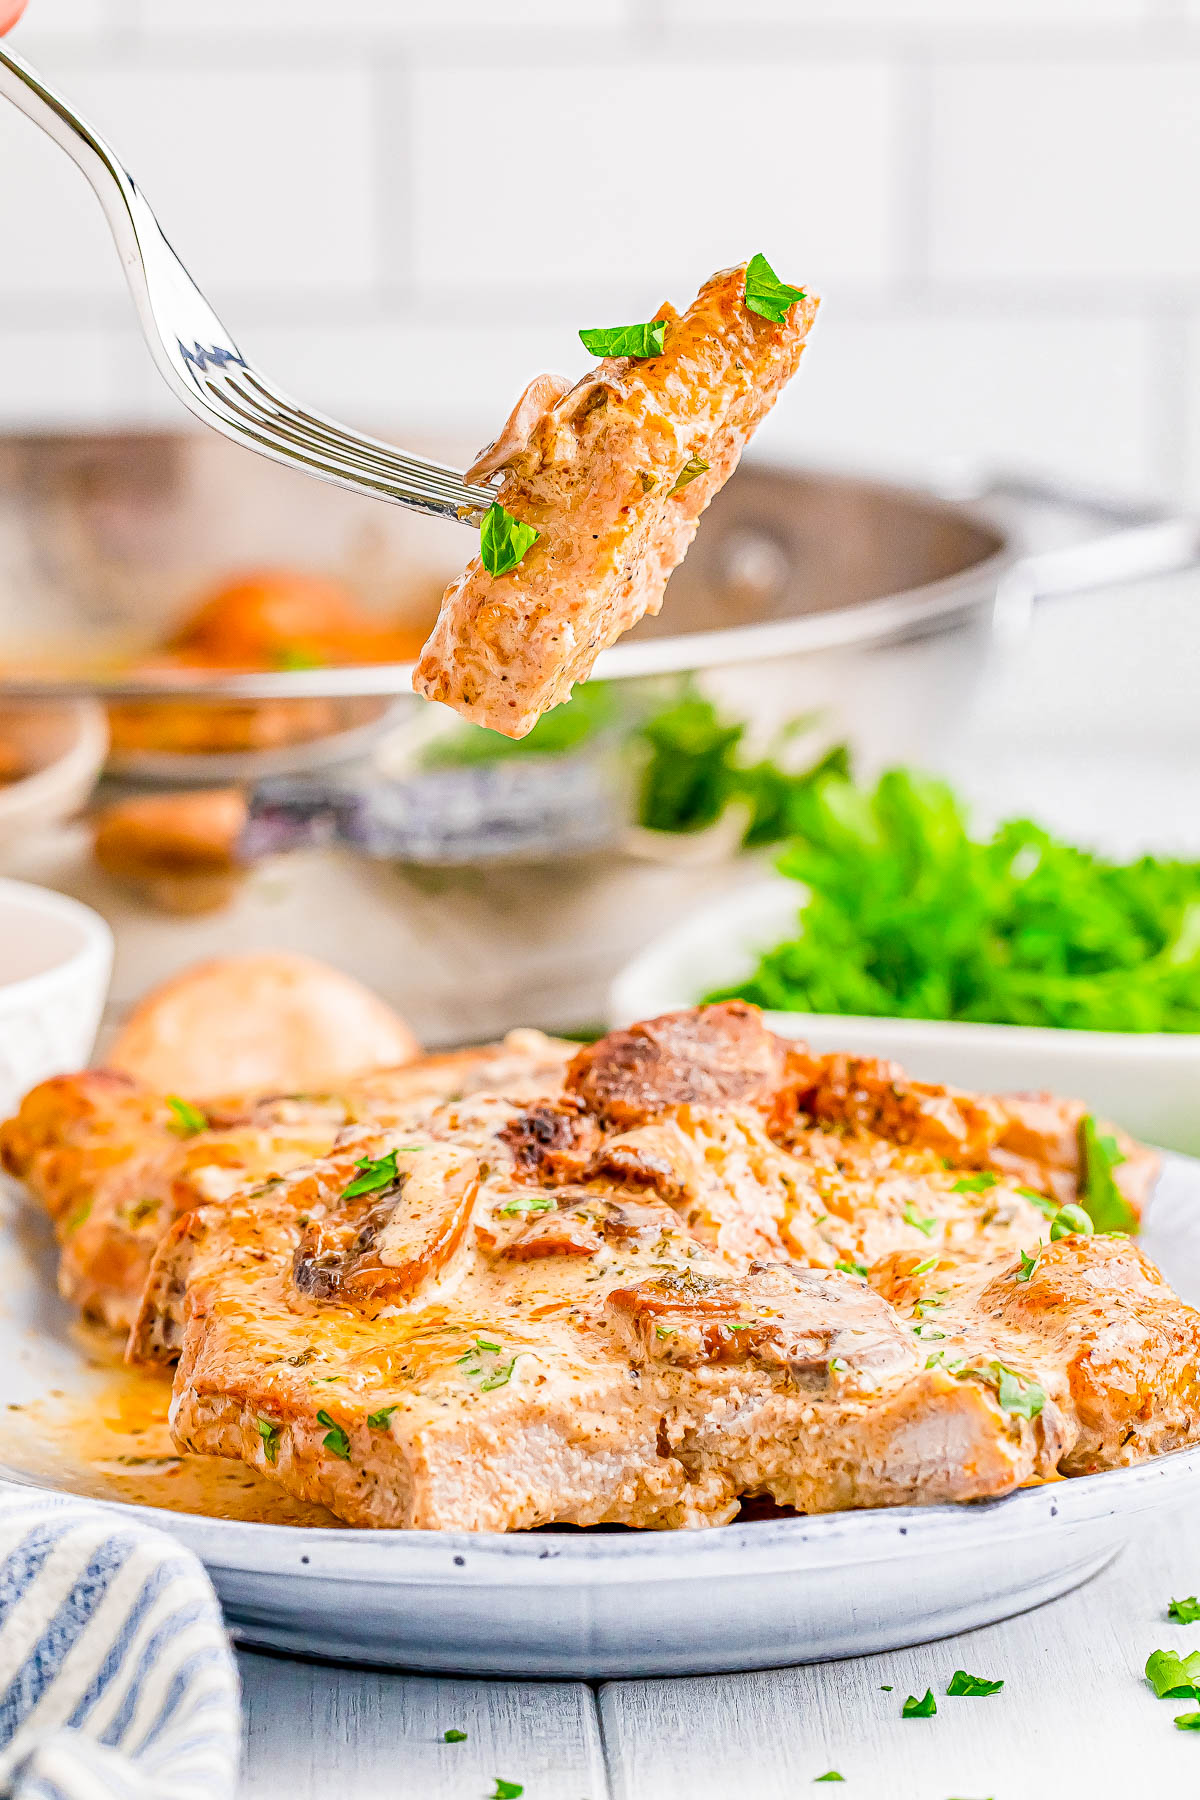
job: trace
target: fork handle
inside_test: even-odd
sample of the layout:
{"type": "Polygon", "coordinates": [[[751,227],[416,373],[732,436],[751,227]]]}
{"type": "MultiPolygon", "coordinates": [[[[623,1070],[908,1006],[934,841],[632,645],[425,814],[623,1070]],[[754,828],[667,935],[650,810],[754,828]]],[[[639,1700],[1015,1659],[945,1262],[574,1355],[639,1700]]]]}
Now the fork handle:
{"type": "Polygon", "coordinates": [[[187,406],[205,416],[196,404],[194,366],[201,351],[216,363],[245,363],[230,334],[208,305],[165,238],[152,211],[113,149],[67,100],[48,85],[28,63],[0,43],[0,92],[59,146],[85,175],[105,212],[148,345],[163,376],[187,406]],[[181,334],[174,346],[164,343],[157,325],[156,307],[170,306],[169,317],[183,325],[190,343],[181,334]],[[157,252],[149,266],[141,245],[153,244],[157,252]]]}

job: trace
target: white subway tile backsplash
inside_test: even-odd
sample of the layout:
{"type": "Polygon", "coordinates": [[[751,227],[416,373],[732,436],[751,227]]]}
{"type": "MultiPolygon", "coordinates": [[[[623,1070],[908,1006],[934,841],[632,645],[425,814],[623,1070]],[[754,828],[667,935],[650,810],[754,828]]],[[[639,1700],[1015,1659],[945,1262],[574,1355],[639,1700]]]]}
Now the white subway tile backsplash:
{"type": "MultiPolygon", "coordinates": [[[[1200,60],[1183,54],[1175,59],[1125,57],[1093,61],[945,63],[935,70],[930,148],[932,267],[934,278],[1015,283],[1053,281],[1141,283],[1200,277],[1200,60]]],[[[1112,301],[1112,292],[1097,291],[1097,301],[1112,301]]]]}
{"type": "MultiPolygon", "coordinates": [[[[168,236],[213,300],[248,290],[287,297],[296,293],[344,293],[368,286],[374,276],[375,170],[372,157],[370,80],[355,67],[317,70],[122,68],[109,61],[81,63],[57,71],[63,89],[113,142],[156,208],[168,236]]],[[[0,109],[0,155],[8,177],[0,190],[0,242],[30,246],[25,254],[7,255],[0,264],[0,299],[11,294],[109,293],[117,263],[97,205],[66,157],[9,108],[0,109]]]]}
{"type": "Polygon", "coordinates": [[[828,307],[809,341],[800,372],[758,435],[755,447],[763,454],[793,454],[896,469],[936,469],[957,458],[1040,469],[1135,489],[1151,488],[1156,481],[1149,332],[1136,318],[1038,317],[922,317],[874,321],[842,320],[828,307]]]}
{"type": "Polygon", "coordinates": [[[897,267],[898,98],[892,72],[881,63],[750,65],[735,58],[724,67],[683,64],[516,68],[499,81],[489,69],[427,69],[417,74],[411,136],[416,170],[414,228],[417,275],[429,290],[532,289],[571,283],[597,291],[636,278],[652,306],[666,283],[683,300],[709,272],[762,248],[784,277],[813,283],[885,281],[897,267]]]}
{"type": "Polygon", "coordinates": [[[120,359],[125,334],[118,328],[17,329],[0,326],[0,423],[5,429],[98,424],[121,411],[120,359]]]}
{"type": "MultiPolygon", "coordinates": [[[[1156,0],[739,0],[738,19],[786,24],[829,23],[897,24],[963,28],[1001,25],[1088,26],[1109,21],[1135,21],[1147,17],[1156,0]]],[[[701,22],[720,24],[729,21],[731,0],[666,0],[668,16],[682,26],[701,22]]]]}
{"type": "Polygon", "coordinates": [[[154,35],[190,37],[219,30],[250,34],[297,33],[332,36],[365,29],[390,36],[451,30],[472,25],[488,32],[526,27],[577,30],[624,23],[638,0],[206,0],[202,17],[178,0],[142,0],[143,29],[154,35]]]}

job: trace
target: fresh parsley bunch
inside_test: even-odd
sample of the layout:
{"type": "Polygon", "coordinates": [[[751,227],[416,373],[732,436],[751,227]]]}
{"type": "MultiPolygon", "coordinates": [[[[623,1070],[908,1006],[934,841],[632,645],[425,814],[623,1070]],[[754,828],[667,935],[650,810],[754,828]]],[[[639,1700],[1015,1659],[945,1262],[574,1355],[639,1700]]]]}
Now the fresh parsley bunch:
{"type": "Polygon", "coordinates": [[[900,768],[884,775],[871,791],[835,773],[800,786],[788,798],[795,839],[778,860],[781,871],[807,888],[796,934],[765,954],[748,982],[709,998],[741,996],[773,1009],[1141,1032],[1200,1032],[1200,865],[1148,856],[1121,865],[1062,843],[1028,819],[1009,821],[984,840],[970,836],[961,805],[942,782],[900,768]]]}

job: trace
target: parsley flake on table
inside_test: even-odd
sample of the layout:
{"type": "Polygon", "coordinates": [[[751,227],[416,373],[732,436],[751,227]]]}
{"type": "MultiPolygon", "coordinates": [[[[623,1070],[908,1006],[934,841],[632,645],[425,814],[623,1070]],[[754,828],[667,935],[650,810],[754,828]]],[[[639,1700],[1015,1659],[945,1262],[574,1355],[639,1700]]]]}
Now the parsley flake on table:
{"type": "Polygon", "coordinates": [[[256,1429],[263,1443],[264,1453],[267,1462],[273,1466],[277,1463],[279,1443],[283,1426],[277,1423],[258,1416],[255,1421],[256,1429]]]}
{"type": "Polygon", "coordinates": [[[775,323],[782,323],[792,305],[806,297],[806,290],[781,282],[764,256],[757,252],[749,261],[745,278],[744,299],[747,309],[775,323]]]}
{"type": "Polygon", "coordinates": [[[667,494],[668,498],[680,492],[701,475],[709,471],[710,465],[708,461],[702,458],[693,456],[686,461],[667,494]]]}
{"type": "Polygon", "coordinates": [[[541,534],[533,527],[514,517],[496,500],[489,508],[482,521],[480,537],[480,556],[486,570],[493,576],[500,576],[517,566],[541,534]]]}
{"type": "Polygon", "coordinates": [[[1075,1205],[1065,1205],[1056,1213],[1051,1223],[1050,1234],[1051,1240],[1056,1242],[1069,1235],[1093,1235],[1095,1228],[1090,1215],[1082,1207],[1075,1205]]]}
{"type": "Polygon", "coordinates": [[[1174,1724],[1177,1729],[1188,1730],[1200,1730],[1200,1711],[1193,1712],[1176,1715],[1174,1719],[1174,1724]]]}
{"type": "Polygon", "coordinates": [[[323,1408],[318,1411],[316,1417],[318,1423],[328,1428],[323,1441],[324,1447],[341,1460],[350,1461],[350,1441],[347,1434],[323,1408]]]}
{"type": "Polygon", "coordinates": [[[514,1783],[497,1777],[495,1781],[495,1790],[488,1800],[518,1800],[524,1792],[523,1784],[514,1783]]]}
{"type": "Polygon", "coordinates": [[[206,1114],[199,1108],[177,1095],[172,1094],[165,1097],[165,1101],[173,1116],[170,1128],[178,1134],[185,1137],[199,1134],[209,1129],[209,1122],[206,1114]]]}
{"type": "Polygon", "coordinates": [[[881,1688],[880,1691],[889,1692],[894,1691],[893,1685],[887,1684],[881,1684],[881,1688]]]}
{"type": "Polygon", "coordinates": [[[937,1219],[933,1217],[920,1217],[916,1212],[914,1204],[910,1201],[905,1207],[902,1215],[904,1222],[919,1231],[927,1237],[931,1235],[937,1224],[937,1219]]]}
{"type": "Polygon", "coordinates": [[[902,1718],[927,1718],[935,1715],[937,1710],[936,1703],[932,1689],[928,1688],[924,1696],[920,1699],[911,1695],[906,1698],[902,1707],[902,1718]]]}
{"type": "Polygon", "coordinates": [[[813,1779],[815,1783],[832,1782],[844,1782],[845,1778],[841,1773],[835,1770],[831,1770],[813,1779]]]}
{"type": "Polygon", "coordinates": [[[1080,1199],[1097,1233],[1132,1232],[1137,1228],[1137,1215],[1118,1187],[1113,1177],[1113,1169],[1126,1160],[1113,1137],[1099,1134],[1094,1116],[1086,1115],[1080,1120],[1079,1145],[1082,1179],[1080,1199]]]}
{"type": "Polygon", "coordinates": [[[985,1697],[999,1692],[1004,1686],[1004,1679],[990,1680],[972,1675],[962,1670],[956,1670],[947,1687],[947,1695],[951,1697],[985,1697]]]}
{"type": "Polygon", "coordinates": [[[1200,1651],[1193,1652],[1182,1658],[1172,1650],[1156,1650],[1150,1654],[1145,1666],[1145,1676],[1154,1689],[1158,1698],[1197,1698],[1197,1685],[1200,1681],[1200,1651]]]}
{"type": "Polygon", "coordinates": [[[1167,1616],[1171,1621],[1185,1625],[1200,1621],[1200,1603],[1194,1595],[1181,1600],[1172,1599],[1168,1605],[1167,1616]]]}
{"type": "Polygon", "coordinates": [[[448,1743],[454,1743],[466,1741],[468,1734],[464,1731],[454,1728],[446,1729],[443,1735],[444,1741],[448,1743]]]}
{"type": "Polygon", "coordinates": [[[397,1150],[393,1149],[377,1159],[365,1158],[359,1160],[356,1165],[357,1173],[342,1193],[341,1198],[346,1199],[385,1189],[399,1182],[400,1174],[397,1165],[397,1150]]]}
{"type": "Polygon", "coordinates": [[[660,319],[633,325],[609,328],[580,329],[578,334],[585,348],[594,355],[619,357],[648,358],[661,354],[664,346],[665,321],[660,319]]]}
{"type": "Polygon", "coordinates": [[[837,1260],[834,1266],[835,1270],[860,1276],[865,1279],[869,1273],[866,1265],[846,1260],[837,1260]]]}

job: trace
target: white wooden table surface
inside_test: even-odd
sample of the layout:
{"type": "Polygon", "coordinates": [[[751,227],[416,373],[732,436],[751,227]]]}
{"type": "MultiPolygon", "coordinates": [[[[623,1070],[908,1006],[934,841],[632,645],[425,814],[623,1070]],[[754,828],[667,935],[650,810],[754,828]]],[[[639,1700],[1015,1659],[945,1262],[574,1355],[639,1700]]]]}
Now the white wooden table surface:
{"type": "Polygon", "coordinates": [[[1187,1702],[1156,1700],[1141,1674],[1151,1649],[1200,1647],[1200,1626],[1185,1628],[1165,1620],[1167,1600],[1200,1591],[1200,1508],[1149,1519],[1115,1563],[1072,1595],[1001,1624],[912,1649],[854,1660],[739,1675],[587,1684],[479,1681],[338,1669],[250,1652],[239,1654],[247,1720],[244,1800],[486,1800],[499,1778],[524,1785],[524,1800],[795,1800],[829,1769],[839,1770],[853,1800],[1159,1800],[1200,1793],[1200,1735],[1172,1725],[1187,1702]],[[1006,1682],[1001,1694],[981,1699],[942,1697],[956,1668],[1006,1682]],[[902,1720],[902,1701],[932,1686],[939,1700],[936,1718],[902,1720]],[[466,1730],[466,1742],[445,1744],[446,1728],[466,1730]]]}

